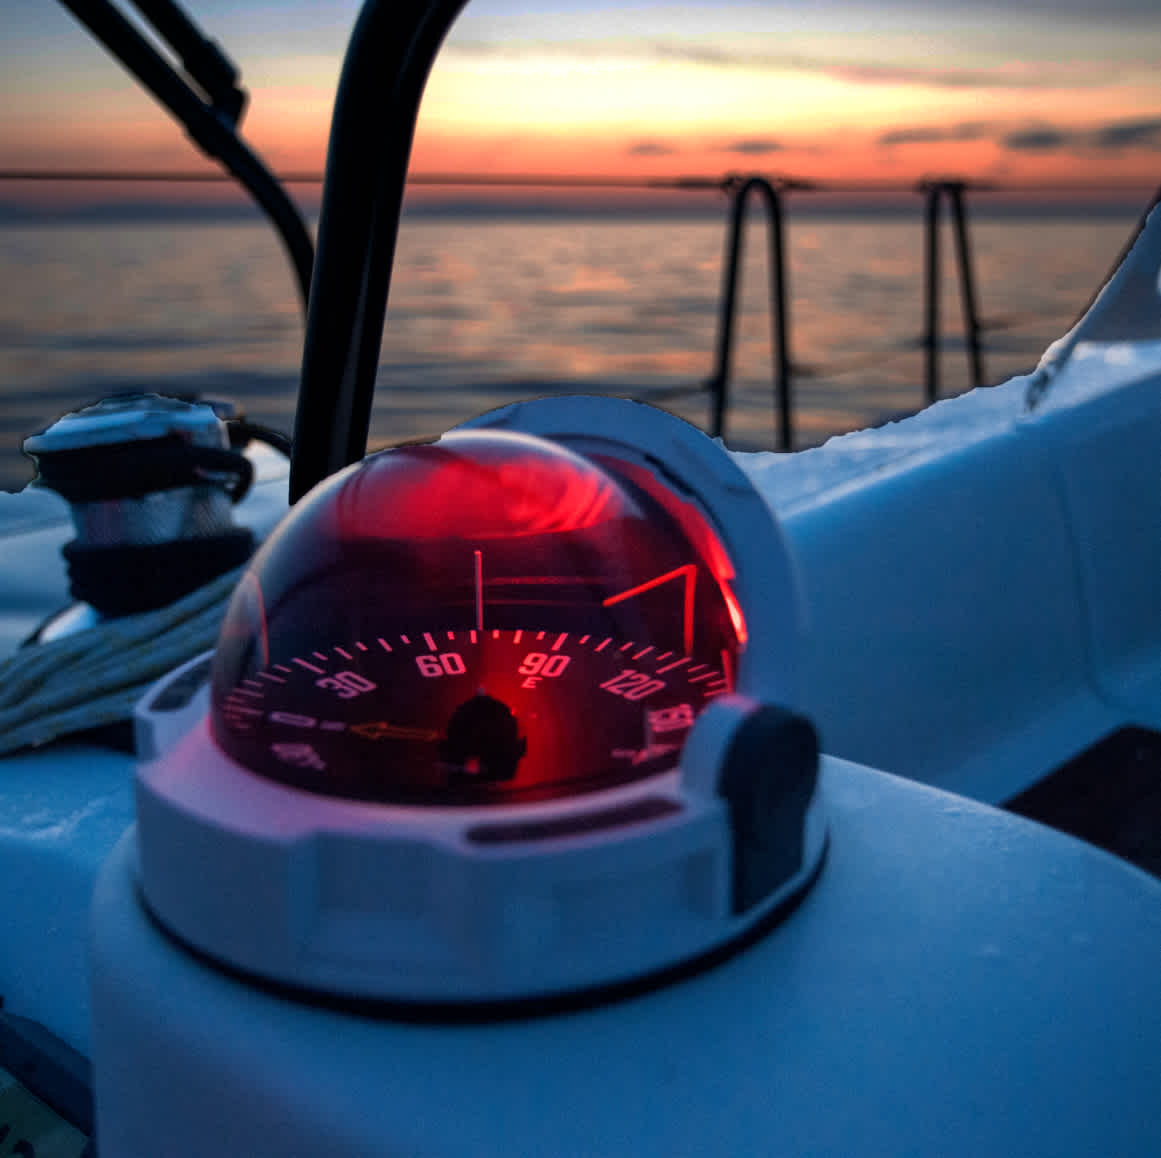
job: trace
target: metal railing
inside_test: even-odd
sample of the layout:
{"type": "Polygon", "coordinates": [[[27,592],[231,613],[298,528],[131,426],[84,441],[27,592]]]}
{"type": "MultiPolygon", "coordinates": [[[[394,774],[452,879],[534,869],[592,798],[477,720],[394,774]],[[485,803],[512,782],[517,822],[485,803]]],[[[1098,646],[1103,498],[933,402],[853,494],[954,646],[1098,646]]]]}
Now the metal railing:
{"type": "Polygon", "coordinates": [[[776,185],[764,177],[733,178],[727,186],[732,198],[726,260],[724,264],[714,369],[706,385],[713,399],[711,430],[715,437],[724,438],[728,403],[728,385],[731,372],[746,203],[751,194],[760,193],[767,217],[769,292],[775,420],[779,450],[790,450],[793,443],[793,417],[786,259],[782,190],[801,185],[782,181],[776,185]]]}
{"type": "Polygon", "coordinates": [[[980,321],[964,197],[968,184],[960,179],[923,182],[920,188],[925,195],[925,322],[923,340],[925,352],[925,395],[928,405],[939,398],[941,277],[940,272],[940,210],[945,198],[950,208],[956,252],[966,351],[968,359],[970,382],[973,388],[983,385],[985,381],[980,321]]]}
{"type": "MultiPolygon", "coordinates": [[[[703,387],[711,393],[711,434],[724,438],[730,381],[746,202],[751,193],[760,192],[767,212],[769,248],[769,305],[772,341],[773,400],[777,450],[788,451],[795,447],[794,412],[783,192],[816,189],[812,183],[782,179],[775,182],[757,177],[728,179],[721,185],[732,197],[718,321],[715,368],[703,387]]],[[[925,356],[924,398],[928,405],[939,398],[941,342],[940,307],[941,292],[940,211],[943,200],[948,202],[953,227],[970,383],[973,388],[985,384],[982,333],[964,193],[970,186],[963,180],[924,181],[918,189],[925,195],[924,230],[924,325],[922,340],[925,356]]]]}

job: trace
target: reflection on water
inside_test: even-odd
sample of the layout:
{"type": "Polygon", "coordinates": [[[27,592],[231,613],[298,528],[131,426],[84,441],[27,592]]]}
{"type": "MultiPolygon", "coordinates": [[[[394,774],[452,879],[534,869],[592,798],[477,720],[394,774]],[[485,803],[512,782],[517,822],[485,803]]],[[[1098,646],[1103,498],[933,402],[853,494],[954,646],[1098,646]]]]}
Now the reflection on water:
{"type": "MultiPolygon", "coordinates": [[[[515,398],[562,388],[649,392],[699,383],[711,373],[725,225],[716,220],[407,220],[400,238],[372,429],[375,443],[437,433],[456,421],[515,398]]],[[[0,304],[0,486],[17,487],[29,472],[17,451],[20,438],[68,409],[115,389],[197,390],[237,397],[255,419],[290,429],[302,337],[301,313],[286,262],[273,235],[263,224],[234,223],[18,227],[0,229],[0,274],[7,289],[0,304]]],[[[791,312],[799,440],[804,444],[918,405],[921,399],[922,235],[920,219],[793,218],[789,227],[791,312]]],[[[1112,263],[1133,223],[1124,219],[976,220],[972,227],[980,300],[989,331],[988,377],[997,381],[1030,367],[1043,347],[1065,329],[1112,263]]],[[[756,220],[751,227],[735,350],[735,389],[728,435],[748,445],[773,444],[764,237],[756,220]]],[[[943,313],[948,339],[943,375],[944,393],[966,387],[966,368],[949,251],[943,313]]],[[[668,404],[694,421],[705,422],[707,400],[698,395],[668,404]]]]}

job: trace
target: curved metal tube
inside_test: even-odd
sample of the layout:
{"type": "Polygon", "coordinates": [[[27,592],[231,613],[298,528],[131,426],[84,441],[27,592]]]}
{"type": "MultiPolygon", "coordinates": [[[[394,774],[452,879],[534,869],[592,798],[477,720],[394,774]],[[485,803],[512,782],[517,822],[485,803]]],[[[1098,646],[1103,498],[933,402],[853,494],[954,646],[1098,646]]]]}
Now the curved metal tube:
{"type": "Polygon", "coordinates": [[[964,198],[967,182],[955,180],[923,182],[918,189],[925,194],[925,290],[924,297],[925,405],[933,404],[939,397],[940,339],[940,295],[941,279],[939,230],[942,200],[946,197],[950,210],[956,248],[964,331],[971,386],[976,389],[985,383],[982,341],[983,325],[980,321],[964,198]]]}
{"type": "MultiPolygon", "coordinates": [[[[296,205],[259,159],[235,134],[228,113],[236,104],[235,116],[241,112],[241,101],[224,94],[221,84],[215,86],[218,96],[224,96],[230,108],[217,108],[207,105],[124,16],[111,5],[90,0],[61,0],[62,4],[179,120],[197,146],[207,155],[217,159],[247,189],[277,229],[293,265],[304,306],[309,291],[314,253],[309,231],[296,205]]],[[[149,6],[154,15],[161,13],[161,6],[149,6]]]]}
{"type": "Polygon", "coordinates": [[[331,129],[310,299],[290,477],[290,498],[293,503],[320,480],[364,456],[389,287],[409,158],[422,92],[437,50],[467,0],[367,0],[360,14],[344,61],[331,129]]]}
{"type": "Polygon", "coordinates": [[[760,194],[766,206],[768,223],[771,331],[773,352],[774,416],[780,451],[793,450],[793,425],[788,323],[788,304],[784,236],[784,220],[781,197],[783,185],[776,186],[762,176],[729,182],[726,187],[733,197],[726,259],[724,264],[722,299],[714,371],[707,384],[713,399],[711,429],[714,437],[724,438],[734,334],[741,252],[747,199],[753,191],[760,194]]]}
{"type": "Polygon", "coordinates": [[[179,55],[184,70],[210,97],[213,108],[236,126],[247,105],[248,95],[240,85],[237,70],[215,42],[205,37],[174,0],[134,0],[135,6],[179,55]]]}

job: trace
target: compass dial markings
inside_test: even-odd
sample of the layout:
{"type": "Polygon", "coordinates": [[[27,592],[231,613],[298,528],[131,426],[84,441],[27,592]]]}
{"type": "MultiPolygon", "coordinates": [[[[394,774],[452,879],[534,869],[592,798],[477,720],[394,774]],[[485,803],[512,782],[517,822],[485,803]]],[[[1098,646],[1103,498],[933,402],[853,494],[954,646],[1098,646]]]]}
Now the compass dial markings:
{"type": "Polygon", "coordinates": [[[671,570],[603,600],[602,606],[609,607],[652,590],[667,583],[681,578],[684,582],[683,605],[683,650],[687,653],[691,652],[693,647],[694,611],[697,574],[697,564],[689,563],[671,570]]]}
{"type": "Polygon", "coordinates": [[[722,668],[636,642],[531,628],[491,631],[491,638],[475,630],[434,629],[415,633],[411,652],[402,655],[379,636],[383,650],[358,649],[358,643],[327,644],[325,666],[297,657],[246,677],[224,697],[222,721],[239,742],[257,746],[254,764],[314,790],[361,796],[359,791],[342,787],[356,782],[377,785],[365,799],[392,799],[391,787],[402,768],[430,769],[402,774],[402,793],[422,790],[416,785],[451,781],[487,792],[541,792],[557,782],[577,778],[586,784],[644,775],[675,759],[700,709],[731,688],[731,655],[722,655],[722,668]],[[479,695],[495,706],[472,713],[470,738],[489,735],[499,712],[508,716],[535,755],[497,765],[469,754],[461,770],[459,746],[448,764],[449,721],[479,695]],[[579,709],[588,688],[610,697],[598,710],[603,726],[592,728],[593,713],[579,709]],[[505,648],[490,647],[492,638],[517,645],[516,658],[505,648]],[[497,780],[486,772],[488,766],[509,769],[497,780]],[[290,681],[270,674],[277,669],[298,678],[290,681]],[[354,669],[342,665],[349,656],[354,669]]]}

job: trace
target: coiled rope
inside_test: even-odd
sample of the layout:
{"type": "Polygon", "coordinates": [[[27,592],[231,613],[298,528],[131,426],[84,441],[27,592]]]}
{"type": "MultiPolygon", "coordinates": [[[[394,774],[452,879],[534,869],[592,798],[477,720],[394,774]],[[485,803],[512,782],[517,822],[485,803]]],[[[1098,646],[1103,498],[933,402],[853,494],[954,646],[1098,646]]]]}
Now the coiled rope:
{"type": "Polygon", "coordinates": [[[37,746],[68,736],[130,719],[137,702],[152,683],[173,668],[214,646],[228,601],[243,569],[236,567],[167,607],[114,619],[62,639],[25,648],[0,663],[0,755],[37,746]]]}

